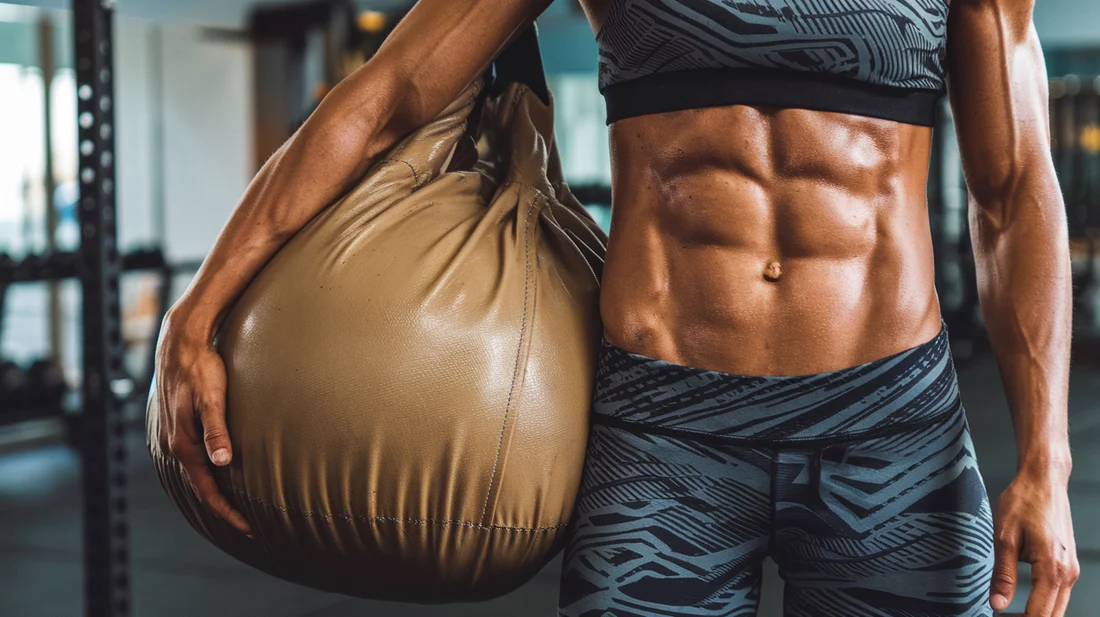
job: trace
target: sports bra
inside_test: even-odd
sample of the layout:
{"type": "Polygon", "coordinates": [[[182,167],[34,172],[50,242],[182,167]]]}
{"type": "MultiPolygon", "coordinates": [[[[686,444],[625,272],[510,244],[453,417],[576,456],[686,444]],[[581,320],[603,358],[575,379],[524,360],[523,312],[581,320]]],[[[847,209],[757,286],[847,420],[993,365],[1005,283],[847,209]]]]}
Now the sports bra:
{"type": "Polygon", "coordinates": [[[596,38],[599,49],[599,87],[606,100],[608,123],[633,116],[704,107],[739,104],[787,107],[840,112],[932,126],[937,102],[945,91],[944,61],[949,0],[613,0],[596,38]]]}

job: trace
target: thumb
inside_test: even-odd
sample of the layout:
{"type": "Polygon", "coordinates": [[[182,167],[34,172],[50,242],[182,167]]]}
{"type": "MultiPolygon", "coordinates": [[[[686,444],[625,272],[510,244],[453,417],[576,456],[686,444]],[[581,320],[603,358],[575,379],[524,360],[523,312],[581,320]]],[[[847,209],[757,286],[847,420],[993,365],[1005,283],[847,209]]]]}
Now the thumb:
{"type": "Polygon", "coordinates": [[[1018,565],[1019,553],[1017,543],[1014,538],[1010,540],[996,540],[995,545],[995,561],[991,586],[990,605],[994,610],[1001,611],[1008,609],[1015,592],[1018,573],[1018,565]]]}
{"type": "Polygon", "coordinates": [[[201,419],[203,430],[203,436],[209,460],[218,466],[226,466],[232,461],[232,449],[225,420],[224,397],[216,394],[202,403],[201,419]]]}

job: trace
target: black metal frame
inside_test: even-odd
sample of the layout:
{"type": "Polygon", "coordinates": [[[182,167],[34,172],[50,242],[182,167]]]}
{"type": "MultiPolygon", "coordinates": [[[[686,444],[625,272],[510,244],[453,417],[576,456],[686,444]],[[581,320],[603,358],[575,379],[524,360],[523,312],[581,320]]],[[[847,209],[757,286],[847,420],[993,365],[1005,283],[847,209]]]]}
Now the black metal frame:
{"type": "Polygon", "coordinates": [[[82,460],[85,614],[90,617],[124,617],[130,614],[129,538],[124,410],[125,399],[133,389],[133,383],[124,373],[119,284],[122,262],[117,250],[115,178],[113,24],[114,0],[73,0],[74,46],[78,95],[78,121],[81,243],[79,269],[83,292],[83,353],[82,414],[73,438],[82,460]]]}

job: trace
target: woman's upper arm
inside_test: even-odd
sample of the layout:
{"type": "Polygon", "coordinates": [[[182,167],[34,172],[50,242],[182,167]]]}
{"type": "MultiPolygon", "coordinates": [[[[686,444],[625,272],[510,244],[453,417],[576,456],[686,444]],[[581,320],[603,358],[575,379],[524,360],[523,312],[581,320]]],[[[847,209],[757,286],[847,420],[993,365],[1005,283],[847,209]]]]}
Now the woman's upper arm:
{"type": "Polygon", "coordinates": [[[1013,204],[1023,206],[1015,196],[1028,185],[1040,184],[1044,192],[1057,187],[1050,152],[1047,76],[1039,40],[1032,22],[1033,0],[953,0],[948,25],[948,86],[967,184],[976,205],[995,221],[1012,216],[1013,204]]]}
{"type": "Polygon", "coordinates": [[[386,93],[393,107],[387,120],[409,130],[429,121],[445,108],[465,87],[480,75],[513,37],[529,26],[553,0],[419,0],[388,37],[374,57],[340,85],[362,93],[364,104],[373,105],[378,99],[378,83],[387,84],[396,92],[386,93]]]}

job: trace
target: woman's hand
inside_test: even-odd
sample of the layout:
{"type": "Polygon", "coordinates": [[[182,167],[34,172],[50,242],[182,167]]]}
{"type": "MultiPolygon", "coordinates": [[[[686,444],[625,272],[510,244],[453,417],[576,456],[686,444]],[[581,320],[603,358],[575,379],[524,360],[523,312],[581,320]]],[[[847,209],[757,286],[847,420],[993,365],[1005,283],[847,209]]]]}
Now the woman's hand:
{"type": "Polygon", "coordinates": [[[219,491],[209,465],[226,466],[231,462],[233,454],[225,421],[226,371],[223,361],[208,339],[188,334],[182,326],[174,325],[172,317],[167,317],[157,351],[156,387],[159,397],[159,410],[162,429],[166,431],[170,451],[182,463],[188,480],[198,500],[213,513],[246,535],[252,538],[252,529],[241,513],[234,509],[219,491]]]}
{"type": "Polygon", "coordinates": [[[1063,617],[1070,599],[1071,588],[1078,578],[1080,571],[1072,525],[1066,482],[1046,473],[1026,472],[1022,471],[999,498],[994,518],[995,563],[991,594],[991,607],[998,611],[1008,609],[1016,587],[1018,561],[1031,563],[1032,590],[1025,609],[1025,617],[1063,617]]]}

